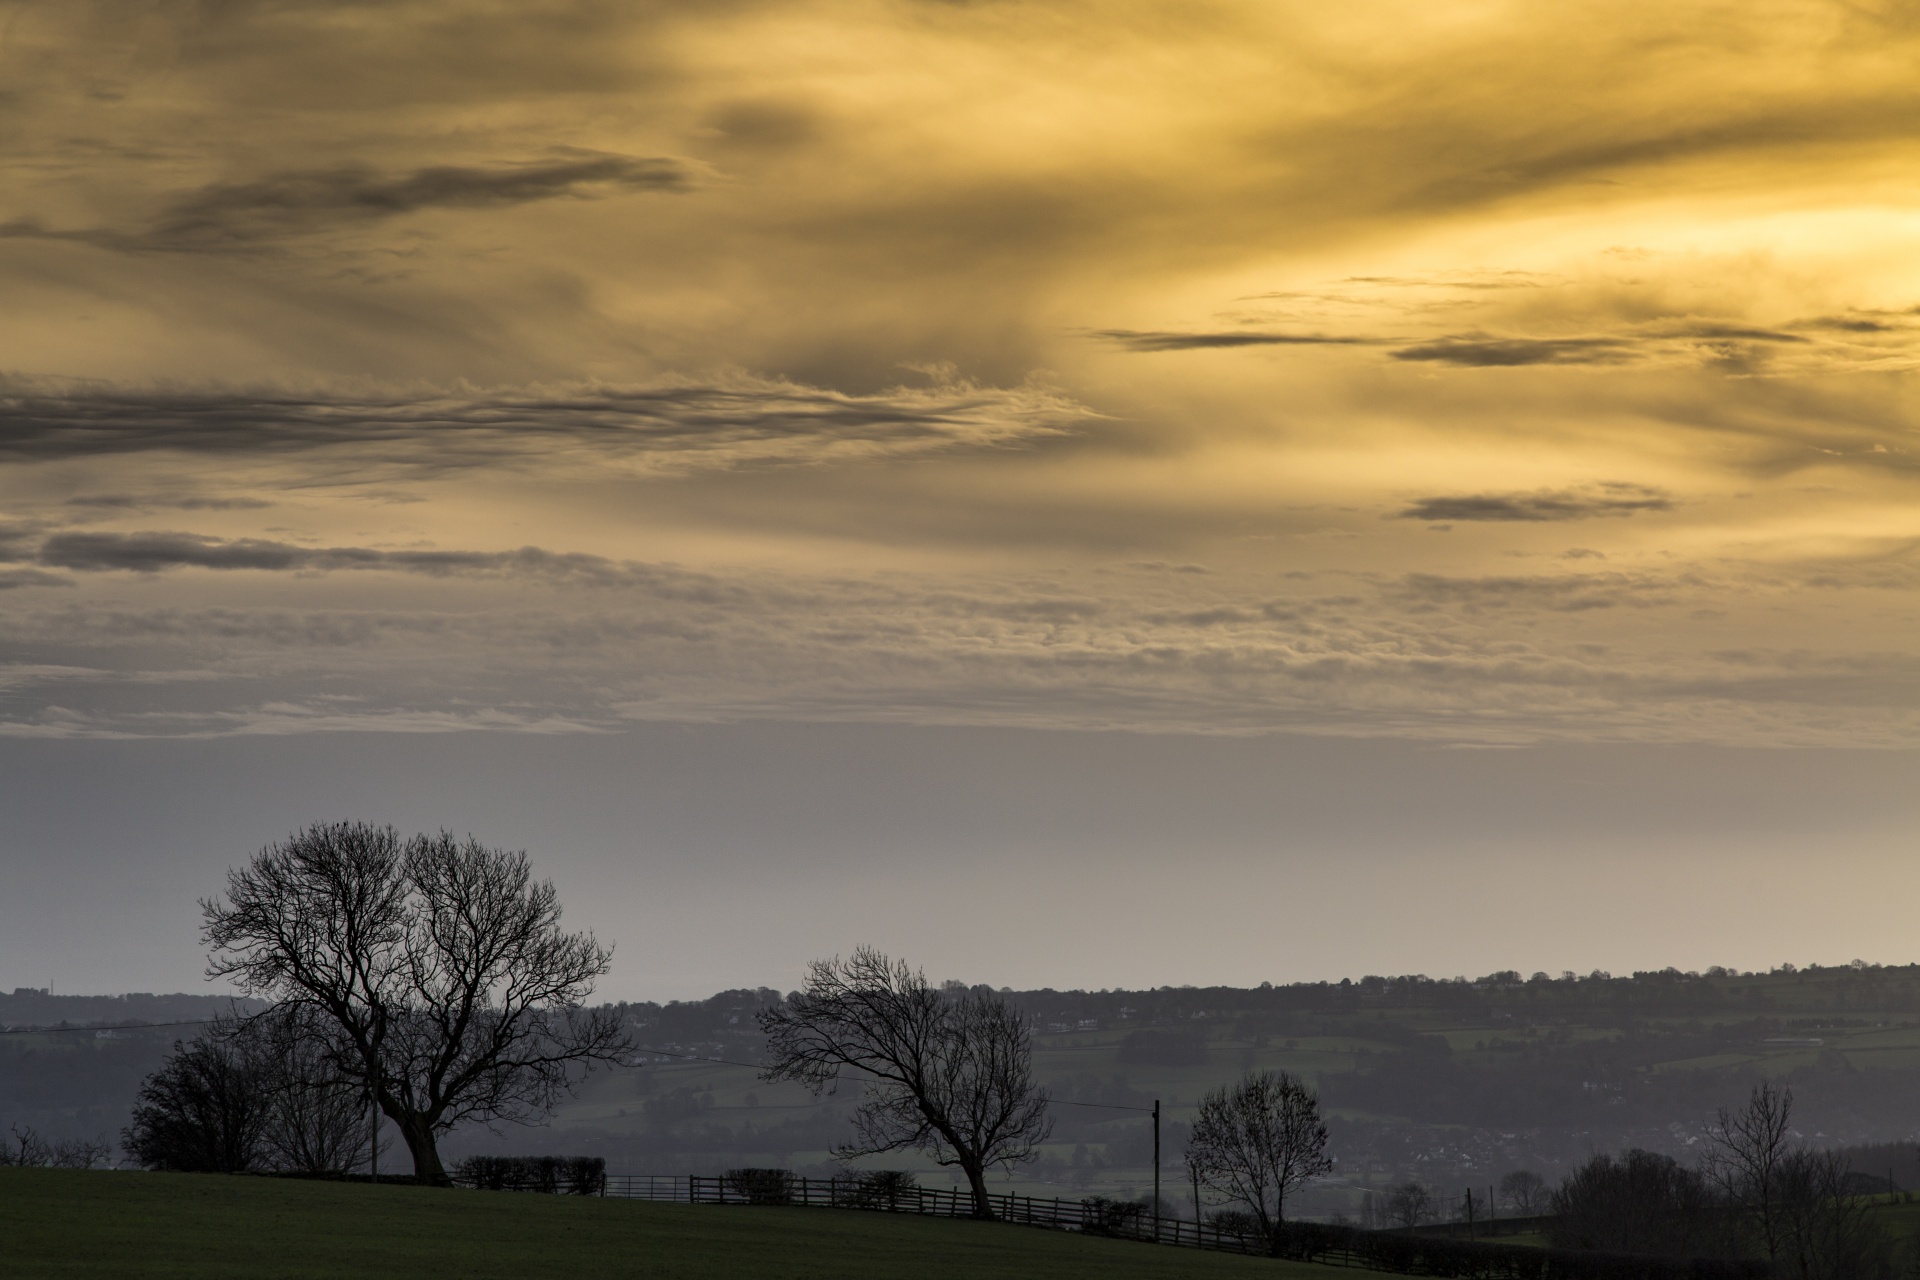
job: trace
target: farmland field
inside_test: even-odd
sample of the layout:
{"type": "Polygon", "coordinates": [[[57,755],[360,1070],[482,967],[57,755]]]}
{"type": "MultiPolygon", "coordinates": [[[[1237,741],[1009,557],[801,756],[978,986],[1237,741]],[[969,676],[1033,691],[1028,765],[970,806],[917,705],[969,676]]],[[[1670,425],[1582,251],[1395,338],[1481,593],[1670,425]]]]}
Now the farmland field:
{"type": "Polygon", "coordinates": [[[386,1277],[511,1280],[544,1275],[682,1280],[751,1276],[759,1280],[970,1280],[1225,1280],[1255,1276],[1268,1280],[1362,1280],[1373,1273],[1114,1241],[1025,1227],[842,1210],[697,1206],[226,1176],[0,1169],[0,1275],[55,1278],[190,1277],[194,1280],[382,1280],[386,1277]]]}

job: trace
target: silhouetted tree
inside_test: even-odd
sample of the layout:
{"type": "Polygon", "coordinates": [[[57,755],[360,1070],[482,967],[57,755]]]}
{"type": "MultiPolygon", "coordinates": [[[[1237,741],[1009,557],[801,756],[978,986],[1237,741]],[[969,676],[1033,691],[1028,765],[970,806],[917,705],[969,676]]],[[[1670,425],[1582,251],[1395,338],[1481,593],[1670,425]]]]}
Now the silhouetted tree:
{"type": "Polygon", "coordinates": [[[462,1121],[528,1120],[550,1109],[585,1067],[615,1058],[628,1047],[613,1011],[579,1009],[612,956],[588,934],[560,930],[561,908],[551,882],[533,880],[526,855],[493,849],[443,833],[402,842],[393,828],[341,822],[312,825],[229,872],[226,898],[203,901],[211,975],[237,979],[247,993],[268,996],[304,1016],[334,1076],[373,1098],[407,1143],[417,1175],[431,1182],[448,1181],[436,1148],[440,1136],[462,1121]]]}
{"type": "Polygon", "coordinates": [[[1549,1196],[1545,1181],[1539,1174],[1526,1170],[1518,1170],[1509,1173],[1501,1179],[1498,1189],[1500,1197],[1517,1215],[1530,1216],[1542,1212],[1549,1196]]]}
{"type": "Polygon", "coordinates": [[[264,1065],[271,1106],[264,1139],[276,1168],[307,1173],[347,1172],[362,1162],[373,1140],[366,1091],[339,1073],[335,1064],[342,1053],[328,1041],[337,1038],[337,1031],[305,1007],[296,1005],[272,1009],[238,1024],[230,1033],[246,1041],[253,1057],[264,1065]]]}
{"type": "Polygon", "coordinates": [[[1890,1243],[1849,1185],[1850,1167],[1839,1153],[1814,1151],[1792,1138],[1792,1092],[1764,1082],[1753,1089],[1746,1107],[1737,1113],[1722,1107],[1711,1135],[1714,1145],[1708,1167],[1730,1208],[1742,1244],[1764,1254],[1779,1274],[1799,1280],[1869,1280],[1892,1272],[1890,1243]]]}
{"type": "Polygon", "coordinates": [[[236,1039],[226,1036],[205,1036],[189,1044],[177,1043],[166,1063],[144,1081],[122,1142],[131,1158],[148,1169],[185,1172],[244,1172],[265,1166],[267,1154],[266,1134],[271,1112],[271,1089],[266,1068],[236,1039]]]}
{"type": "Polygon", "coordinates": [[[854,1118],[856,1137],[834,1151],[842,1159],[902,1149],[927,1151],[942,1165],[958,1166],[969,1180],[976,1218],[993,1217],[984,1173],[1030,1160],[1051,1130],[1045,1093],[1031,1080],[1031,1034],[1026,1018],[1000,997],[983,989],[932,989],[922,973],[871,948],[860,947],[848,958],[812,962],[801,990],[757,1015],[772,1060],[762,1078],[803,1082],[818,1093],[831,1089],[844,1069],[871,1077],[854,1118]]]}
{"type": "Polygon", "coordinates": [[[1386,1195],[1385,1214],[1388,1220],[1403,1228],[1411,1229],[1430,1219],[1433,1212],[1433,1198],[1428,1188],[1415,1181],[1410,1181],[1391,1188],[1386,1195]]]}
{"type": "Polygon", "coordinates": [[[1770,1262],[1779,1258],[1782,1230],[1779,1220],[1782,1164],[1794,1148],[1790,1127],[1793,1097],[1790,1089],[1776,1089],[1769,1081],[1754,1086],[1747,1106],[1736,1113],[1722,1106],[1717,1112],[1717,1123],[1709,1135],[1713,1143],[1706,1167],[1726,1200],[1737,1211],[1734,1220],[1770,1262]]]}
{"type": "Polygon", "coordinates": [[[1893,1273],[1891,1244],[1866,1201],[1850,1194],[1848,1161],[1840,1153],[1795,1147],[1780,1161],[1776,1171],[1775,1222],[1779,1254],[1775,1261],[1775,1271],[1798,1280],[1889,1280],[1893,1273]]]}
{"type": "Polygon", "coordinates": [[[1272,1250],[1277,1251],[1287,1195],[1309,1179],[1331,1170],[1333,1161],[1324,1154],[1329,1132],[1319,1115],[1316,1095],[1289,1072],[1250,1072],[1236,1085],[1215,1090],[1202,1098],[1187,1149],[1187,1160],[1203,1184],[1245,1206],[1272,1250]]]}
{"type": "Polygon", "coordinates": [[[103,1140],[63,1139],[48,1141],[30,1126],[15,1125],[10,1127],[8,1138],[0,1143],[0,1166],[87,1169],[104,1162],[111,1156],[112,1147],[103,1140]]]}

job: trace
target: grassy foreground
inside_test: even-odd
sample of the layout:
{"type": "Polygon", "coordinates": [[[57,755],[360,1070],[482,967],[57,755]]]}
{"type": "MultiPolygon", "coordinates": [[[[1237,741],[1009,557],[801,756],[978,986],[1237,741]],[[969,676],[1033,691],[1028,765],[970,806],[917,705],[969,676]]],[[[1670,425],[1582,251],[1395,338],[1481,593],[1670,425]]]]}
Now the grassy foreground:
{"type": "Polygon", "coordinates": [[[575,1280],[701,1280],[752,1276],[759,1280],[934,1280],[991,1277],[995,1280],[1357,1280],[1372,1273],[1127,1243],[1022,1227],[838,1210],[693,1206],[216,1176],[8,1169],[0,1169],[0,1276],[45,1277],[192,1277],[196,1280],[314,1280],[443,1277],[482,1280],[552,1276],[575,1280]]]}

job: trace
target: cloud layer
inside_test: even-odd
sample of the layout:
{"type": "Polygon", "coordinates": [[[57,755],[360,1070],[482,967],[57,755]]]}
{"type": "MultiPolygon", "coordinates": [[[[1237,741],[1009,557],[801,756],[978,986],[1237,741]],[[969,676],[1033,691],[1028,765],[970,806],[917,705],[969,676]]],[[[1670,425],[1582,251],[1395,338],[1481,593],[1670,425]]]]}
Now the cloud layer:
{"type": "Polygon", "coordinates": [[[1348,9],[1160,0],[1034,5],[667,3],[118,5],[30,0],[9,10],[0,166],[0,651],[8,732],[50,735],[609,729],[638,718],[794,717],[1226,732],[1300,730],[1482,743],[1585,737],[1910,744],[1920,469],[1920,233],[1909,213],[1920,30],[1890,8],[1796,0],[1690,11],[1650,3],[1348,9]]]}
{"type": "Polygon", "coordinates": [[[173,199],[147,228],[51,229],[32,218],[0,223],[0,237],[62,239],[128,252],[219,252],[251,248],[285,238],[350,228],[425,210],[484,210],[564,198],[594,198],[625,191],[682,191],[690,181],[685,166],[670,159],[584,153],[564,158],[490,167],[435,165],[401,173],[383,172],[361,163],[327,169],[284,171],[246,182],[210,184],[173,199]]]}
{"type": "Polygon", "coordinates": [[[348,449],[363,459],[402,462],[426,471],[476,466],[579,444],[610,458],[631,458],[650,465],[730,466],[750,461],[816,462],[967,447],[998,447],[1064,433],[1095,415],[1063,394],[1040,388],[988,388],[959,382],[855,396],[778,380],[737,377],[721,383],[626,386],[586,385],[374,395],[338,391],[305,393],[127,388],[85,383],[0,382],[0,459],[38,463],[163,451],[189,455],[268,457],[330,449],[348,449]]]}

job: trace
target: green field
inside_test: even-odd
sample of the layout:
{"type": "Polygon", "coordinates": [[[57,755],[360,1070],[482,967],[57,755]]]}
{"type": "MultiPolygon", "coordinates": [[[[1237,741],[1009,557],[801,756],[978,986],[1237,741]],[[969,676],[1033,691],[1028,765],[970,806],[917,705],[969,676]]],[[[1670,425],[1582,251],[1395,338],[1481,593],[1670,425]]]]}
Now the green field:
{"type": "Polygon", "coordinates": [[[1373,1273],[1106,1240],[1018,1226],[821,1209],[696,1206],[221,1176],[5,1169],[0,1169],[0,1274],[9,1277],[188,1277],[198,1280],[380,1280],[384,1277],[526,1280],[530,1277],[669,1280],[750,1277],[760,1280],[939,1280],[944,1277],[1004,1280],[1222,1280],[1255,1276],[1273,1280],[1358,1280],[1373,1273]]]}

